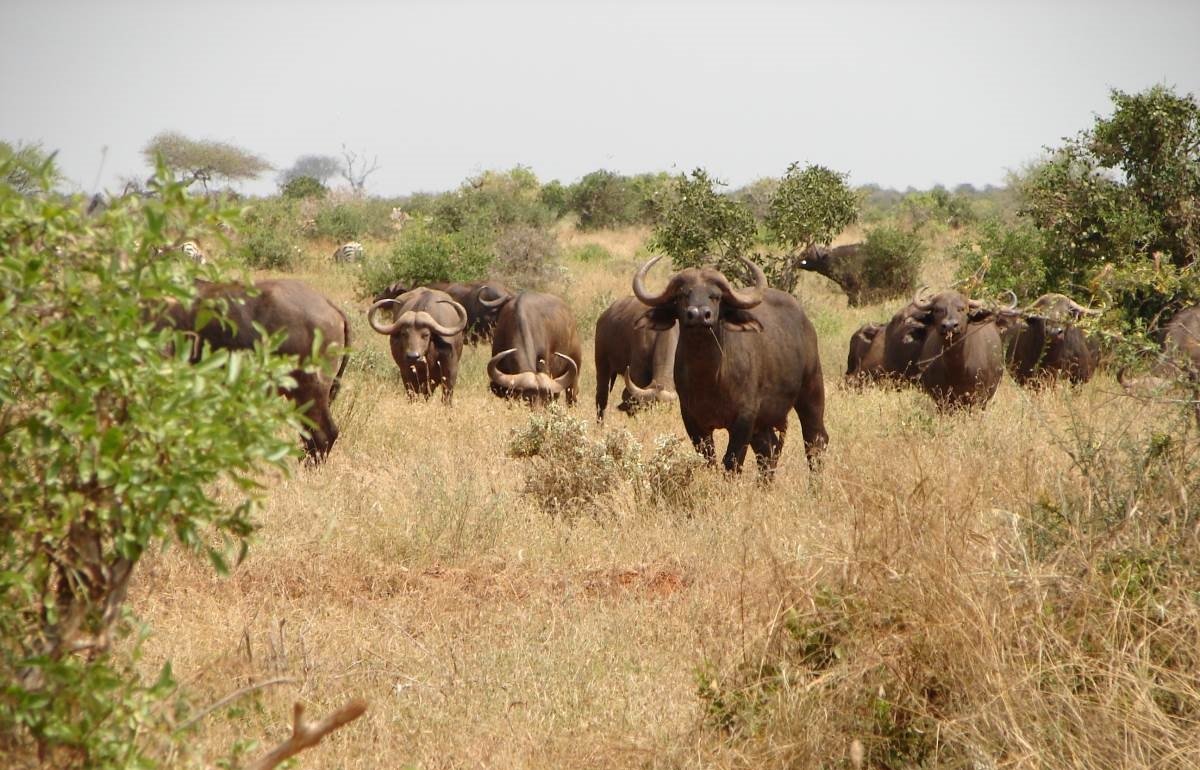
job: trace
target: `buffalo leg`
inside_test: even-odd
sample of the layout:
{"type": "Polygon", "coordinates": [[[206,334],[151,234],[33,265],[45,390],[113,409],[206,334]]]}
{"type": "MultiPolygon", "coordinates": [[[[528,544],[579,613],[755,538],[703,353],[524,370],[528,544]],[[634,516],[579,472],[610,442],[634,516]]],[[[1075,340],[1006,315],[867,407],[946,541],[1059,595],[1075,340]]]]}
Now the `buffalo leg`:
{"type": "Polygon", "coordinates": [[[715,464],[715,447],[711,430],[704,430],[684,411],[682,417],[685,429],[696,450],[706,461],[710,465],[715,464]]]}
{"type": "Polygon", "coordinates": [[[459,359],[453,347],[448,345],[444,349],[439,345],[437,357],[437,364],[441,376],[443,392],[443,402],[451,405],[457,380],[459,364],[459,359]]]}
{"type": "Polygon", "coordinates": [[[597,415],[598,421],[603,421],[604,416],[614,378],[612,374],[606,368],[602,368],[598,366],[596,376],[596,399],[597,415]]]}
{"type": "Polygon", "coordinates": [[[735,472],[740,472],[752,437],[753,420],[745,417],[739,417],[728,430],[729,440],[726,452],[723,459],[723,465],[726,471],[735,472]]]}
{"type": "Polygon", "coordinates": [[[824,399],[823,384],[817,376],[815,386],[810,389],[810,393],[803,394],[794,407],[801,424],[806,456],[811,469],[816,470],[818,459],[828,443],[828,435],[824,423],[824,399]]]}
{"type": "Polygon", "coordinates": [[[761,478],[765,481],[770,481],[773,477],[783,445],[783,436],[773,428],[768,429],[755,434],[751,439],[751,447],[755,453],[757,464],[761,478]]]}
{"type": "Polygon", "coordinates": [[[289,397],[299,405],[310,424],[302,435],[302,441],[307,459],[310,463],[317,464],[323,462],[331,450],[339,434],[331,416],[329,400],[330,387],[317,376],[307,373],[299,373],[297,377],[298,387],[289,397]]]}

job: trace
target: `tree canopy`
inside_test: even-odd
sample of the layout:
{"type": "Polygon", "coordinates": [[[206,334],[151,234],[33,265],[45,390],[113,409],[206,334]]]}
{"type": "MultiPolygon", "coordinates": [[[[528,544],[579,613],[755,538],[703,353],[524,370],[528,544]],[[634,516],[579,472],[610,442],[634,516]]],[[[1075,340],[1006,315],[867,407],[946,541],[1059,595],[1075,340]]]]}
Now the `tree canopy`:
{"type": "Polygon", "coordinates": [[[233,182],[253,179],[272,169],[271,164],[260,156],[229,143],[212,140],[195,140],[176,132],[163,132],[152,138],[143,149],[143,155],[152,166],[160,156],[168,169],[182,176],[186,183],[199,181],[206,186],[209,181],[220,181],[233,182]]]}

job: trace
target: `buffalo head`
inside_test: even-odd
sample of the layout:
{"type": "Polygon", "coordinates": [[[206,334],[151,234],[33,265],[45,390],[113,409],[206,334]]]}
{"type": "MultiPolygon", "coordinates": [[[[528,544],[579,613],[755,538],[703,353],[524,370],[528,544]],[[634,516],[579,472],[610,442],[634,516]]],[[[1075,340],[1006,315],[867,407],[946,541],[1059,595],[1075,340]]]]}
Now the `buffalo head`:
{"type": "Polygon", "coordinates": [[[368,322],[375,331],[381,334],[402,339],[405,358],[408,364],[415,364],[425,360],[433,343],[433,335],[437,335],[445,339],[461,333],[465,329],[467,322],[467,313],[463,306],[452,300],[441,300],[440,302],[451,306],[459,316],[459,323],[453,326],[447,326],[440,323],[428,312],[423,310],[416,311],[410,310],[404,311],[391,324],[383,325],[376,321],[375,316],[379,310],[392,305],[404,305],[406,301],[414,298],[425,289],[420,289],[400,295],[397,299],[382,299],[373,304],[368,314],[368,322]]]}
{"type": "Polygon", "coordinates": [[[568,389],[578,377],[578,364],[569,356],[555,351],[554,355],[565,360],[569,366],[569,370],[556,378],[545,372],[534,372],[526,371],[515,374],[499,372],[498,365],[501,360],[516,352],[516,348],[510,348],[494,355],[488,362],[486,370],[493,385],[502,390],[524,399],[534,405],[547,403],[568,389]]]}
{"type": "Polygon", "coordinates": [[[637,271],[633,280],[633,290],[638,299],[651,308],[635,325],[635,329],[649,327],[659,330],[668,330],[678,319],[682,329],[715,328],[719,322],[722,328],[732,331],[762,331],[762,323],[747,311],[761,303],[768,282],[761,268],[743,257],[738,257],[751,271],[754,277],[754,285],[741,290],[735,289],[721,272],[710,268],[686,268],[671,277],[666,288],[658,295],[649,294],[644,285],[644,277],[661,256],[657,256],[646,263],[637,271]]]}
{"type": "Polygon", "coordinates": [[[967,332],[970,323],[1009,317],[1016,309],[1016,298],[1014,294],[1010,306],[1002,308],[992,307],[979,300],[969,299],[957,291],[947,290],[926,298],[922,298],[920,290],[908,307],[905,315],[906,339],[912,339],[917,328],[924,328],[927,332],[940,335],[948,344],[958,340],[967,332]]]}
{"type": "Polygon", "coordinates": [[[1023,314],[1028,321],[1040,322],[1043,326],[1046,335],[1054,339],[1062,339],[1070,327],[1085,315],[1099,315],[1101,311],[1084,307],[1062,294],[1048,293],[1038,298],[1023,314]]]}

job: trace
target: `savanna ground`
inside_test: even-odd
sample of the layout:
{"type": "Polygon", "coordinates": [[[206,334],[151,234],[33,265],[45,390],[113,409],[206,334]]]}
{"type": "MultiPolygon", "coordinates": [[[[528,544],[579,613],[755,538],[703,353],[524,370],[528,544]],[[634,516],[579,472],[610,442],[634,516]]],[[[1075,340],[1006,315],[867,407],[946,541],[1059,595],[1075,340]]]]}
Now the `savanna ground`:
{"type": "MultiPolygon", "coordinates": [[[[260,528],[247,559],[226,578],[216,577],[207,562],[172,548],[143,561],[132,607],[156,631],[144,647],[147,671],[169,659],[199,706],[253,683],[285,678],[207,716],[199,750],[214,758],[240,739],[272,743],[285,736],[294,700],[320,715],[357,696],[370,702],[368,714],[300,757],[302,767],[850,767],[851,741],[865,743],[866,766],[1103,767],[1196,766],[1200,750],[1172,736],[1198,735],[1191,705],[1165,717],[1154,712],[1153,675],[1144,687],[1122,672],[1160,666],[1162,654],[1136,646],[1133,635],[1104,637],[1095,657],[1062,625],[1048,624],[1045,603],[1091,584],[1073,567],[1037,561],[1023,526],[1043,511],[1094,504],[1094,477],[1082,471],[1080,447],[1110,446],[1175,428],[1174,408],[1125,397],[1109,372],[1079,389],[1021,390],[1008,378],[983,412],[941,416],[919,391],[847,390],[840,383],[849,335],[864,320],[884,320],[903,300],[853,310],[821,277],[805,274],[797,293],[819,332],[831,442],[819,475],[809,473],[794,414],[776,481],[769,486],[709,469],[697,473],[692,494],[673,504],[644,504],[618,491],[588,510],[554,516],[523,490],[530,461],[506,455],[511,432],[529,423],[529,409],[497,400],[486,388],[487,347],[466,348],[455,403],[407,400],[383,338],[368,329],[354,268],[326,265],[331,243],[307,253],[299,275],[336,299],[352,318],[356,351],[334,410],[342,435],[327,464],[270,480],[260,528]],[[1077,685],[1046,684],[1067,669],[1095,686],[1093,698],[1077,685]],[[801,653],[779,653],[782,628],[792,628],[801,653]],[[836,634],[846,622],[855,624],[853,652],[836,634]],[[808,673],[758,681],[790,664],[808,673]],[[829,607],[856,608],[834,618],[829,607]]],[[[617,385],[604,426],[595,425],[592,335],[596,317],[612,299],[627,294],[648,232],[636,229],[585,234],[561,228],[563,245],[600,241],[615,257],[604,263],[569,262],[560,290],[575,311],[585,338],[581,398],[571,415],[587,420],[590,433],[629,431],[650,453],[658,435],[685,436],[675,409],[628,416],[616,411],[617,385]]],[[[924,266],[923,284],[947,286],[955,267],[935,256],[924,266]]],[[[1162,510],[1191,511],[1166,478],[1151,493],[1162,510]]],[[[1121,597],[1096,610],[1113,629],[1124,624],[1121,597]]],[[[1193,616],[1175,630],[1185,648],[1197,625],[1193,616]]],[[[1194,680],[1171,690],[1195,693],[1194,680]]]]}

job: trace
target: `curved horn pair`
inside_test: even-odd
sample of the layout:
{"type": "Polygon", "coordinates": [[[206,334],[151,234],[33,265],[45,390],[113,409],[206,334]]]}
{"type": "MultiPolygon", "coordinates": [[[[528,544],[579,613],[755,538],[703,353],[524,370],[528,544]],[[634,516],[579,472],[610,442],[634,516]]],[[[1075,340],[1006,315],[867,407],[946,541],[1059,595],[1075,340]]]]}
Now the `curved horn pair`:
{"type": "Polygon", "coordinates": [[[910,303],[910,304],[920,310],[928,310],[932,304],[931,299],[922,299],[923,294],[928,290],[928,286],[922,285],[924,286],[919,287],[910,303]]]}
{"type": "Polygon", "coordinates": [[[403,299],[414,292],[409,292],[396,299],[383,299],[373,304],[368,313],[368,322],[372,329],[381,334],[389,336],[397,332],[404,326],[415,325],[425,326],[438,335],[444,337],[451,337],[462,332],[466,327],[468,319],[465,308],[460,304],[452,300],[439,300],[439,303],[451,305],[459,317],[459,323],[454,326],[447,326],[440,323],[427,311],[406,311],[390,325],[380,325],[375,319],[375,314],[381,309],[390,304],[403,304],[403,299]]]}
{"type": "Polygon", "coordinates": [[[523,372],[516,374],[508,374],[498,371],[498,364],[500,360],[515,352],[517,348],[511,348],[494,355],[488,362],[486,370],[490,380],[499,387],[508,390],[545,390],[552,394],[558,394],[570,387],[578,376],[578,365],[571,357],[557,352],[554,355],[564,359],[570,364],[570,370],[556,378],[551,379],[548,375],[532,372],[523,372]]]}
{"type": "MultiPolygon", "coordinates": [[[[734,289],[725,277],[718,273],[717,285],[722,291],[724,300],[733,307],[740,309],[750,309],[763,302],[763,293],[767,286],[767,280],[763,269],[739,254],[739,260],[749,268],[754,278],[754,285],[740,290],[734,289]]],[[[655,307],[664,305],[673,299],[678,288],[678,272],[670,281],[665,289],[658,295],[650,294],[644,286],[644,278],[649,271],[663,256],[659,255],[646,262],[636,273],[633,280],[633,290],[638,299],[648,306],[655,307]]]]}

